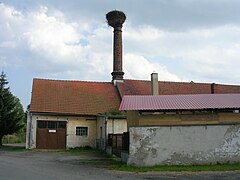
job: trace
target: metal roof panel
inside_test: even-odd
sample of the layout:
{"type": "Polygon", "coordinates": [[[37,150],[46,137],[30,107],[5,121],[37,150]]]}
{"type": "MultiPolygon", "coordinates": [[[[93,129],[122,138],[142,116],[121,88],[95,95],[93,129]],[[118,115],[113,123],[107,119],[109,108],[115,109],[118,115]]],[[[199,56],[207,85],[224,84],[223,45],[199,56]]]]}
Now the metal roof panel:
{"type": "Polygon", "coordinates": [[[134,96],[132,95],[128,96],[128,95],[123,97],[121,104],[119,109],[122,110],[192,110],[215,109],[239,109],[240,107],[240,94],[193,94],[191,95],[160,95],[156,96],[148,95],[139,96],[141,95],[134,96]]]}

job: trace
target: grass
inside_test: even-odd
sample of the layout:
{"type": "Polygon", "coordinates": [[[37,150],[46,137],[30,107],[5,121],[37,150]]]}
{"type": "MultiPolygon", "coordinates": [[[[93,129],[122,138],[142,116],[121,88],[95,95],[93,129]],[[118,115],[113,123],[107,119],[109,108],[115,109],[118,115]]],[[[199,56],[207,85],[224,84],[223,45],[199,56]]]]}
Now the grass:
{"type": "Polygon", "coordinates": [[[119,164],[113,165],[112,169],[121,171],[136,172],[151,172],[155,171],[159,172],[164,171],[176,171],[174,172],[185,171],[195,172],[206,171],[229,171],[240,170],[240,163],[236,163],[234,164],[225,164],[207,165],[173,165],[175,166],[162,165],[150,167],[135,167],[129,166],[125,164],[119,164]]]}
{"type": "Polygon", "coordinates": [[[142,172],[170,172],[168,171],[177,172],[192,172],[213,171],[231,171],[240,170],[240,163],[229,164],[225,164],[205,165],[176,165],[172,166],[168,165],[161,165],[149,167],[137,167],[129,166],[125,164],[121,163],[120,159],[117,157],[113,156],[109,156],[105,154],[102,154],[106,157],[102,159],[90,159],[81,161],[81,163],[89,164],[95,166],[102,168],[105,168],[113,170],[129,172],[141,173],[142,172]]]}

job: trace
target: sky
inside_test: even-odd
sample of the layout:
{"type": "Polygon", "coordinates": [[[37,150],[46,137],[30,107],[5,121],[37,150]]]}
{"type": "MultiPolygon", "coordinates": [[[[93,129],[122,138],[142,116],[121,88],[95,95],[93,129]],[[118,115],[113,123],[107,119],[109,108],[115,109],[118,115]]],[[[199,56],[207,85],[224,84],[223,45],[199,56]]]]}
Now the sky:
{"type": "Polygon", "coordinates": [[[59,0],[0,0],[0,68],[7,76],[11,92],[19,98],[25,109],[30,102],[33,78],[91,81],[111,81],[111,73],[113,69],[113,58],[112,51],[113,29],[107,25],[105,15],[112,10],[119,10],[124,12],[127,18],[123,26],[123,68],[125,79],[133,79],[150,80],[150,75],[153,71],[158,73],[160,81],[169,81],[200,82],[224,84],[240,84],[240,75],[239,71],[240,63],[240,0],[234,0],[123,0],[119,1],[105,0],[73,0],[69,1],[59,0]]]}

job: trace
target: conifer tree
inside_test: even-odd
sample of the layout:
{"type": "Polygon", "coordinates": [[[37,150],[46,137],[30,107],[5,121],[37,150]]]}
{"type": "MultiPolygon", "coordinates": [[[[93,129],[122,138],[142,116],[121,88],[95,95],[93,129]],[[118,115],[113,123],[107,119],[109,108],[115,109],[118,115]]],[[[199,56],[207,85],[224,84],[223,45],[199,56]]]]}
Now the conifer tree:
{"type": "Polygon", "coordinates": [[[0,146],[2,146],[2,139],[4,135],[12,134],[16,132],[23,127],[23,125],[22,121],[24,117],[24,111],[19,99],[12,94],[9,87],[7,87],[8,83],[7,78],[6,80],[6,76],[3,71],[0,76],[0,146]]]}

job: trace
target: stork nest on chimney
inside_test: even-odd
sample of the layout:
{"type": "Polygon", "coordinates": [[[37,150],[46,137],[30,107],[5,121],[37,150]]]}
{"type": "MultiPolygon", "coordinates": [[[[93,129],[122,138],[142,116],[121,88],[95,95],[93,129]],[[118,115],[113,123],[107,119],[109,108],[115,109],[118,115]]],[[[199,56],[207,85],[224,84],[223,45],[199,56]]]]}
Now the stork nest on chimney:
{"type": "Polygon", "coordinates": [[[122,26],[122,25],[125,21],[126,20],[126,16],[122,11],[114,10],[112,11],[111,11],[106,14],[106,18],[108,22],[108,26],[109,25],[113,27],[122,26]]]}

